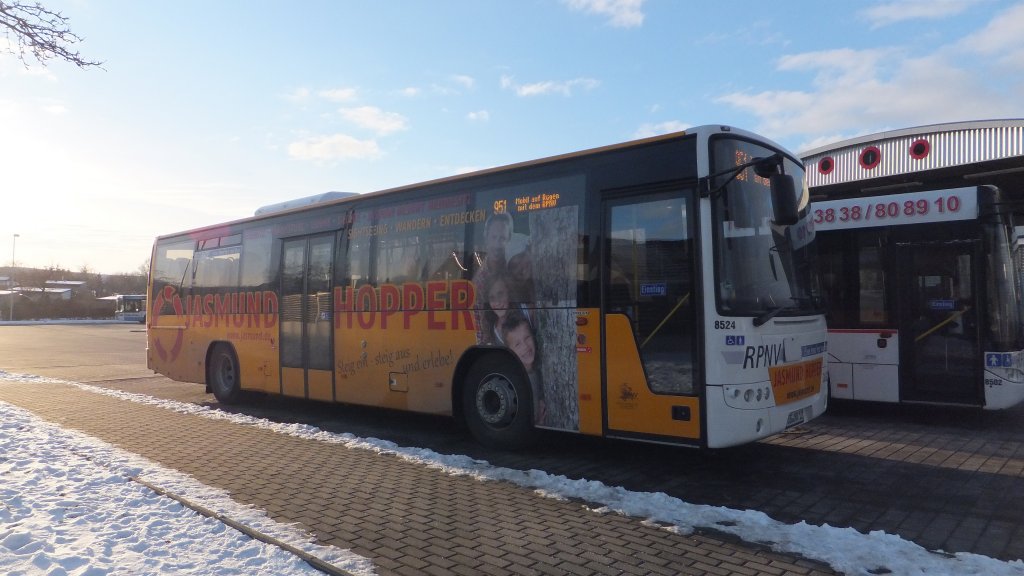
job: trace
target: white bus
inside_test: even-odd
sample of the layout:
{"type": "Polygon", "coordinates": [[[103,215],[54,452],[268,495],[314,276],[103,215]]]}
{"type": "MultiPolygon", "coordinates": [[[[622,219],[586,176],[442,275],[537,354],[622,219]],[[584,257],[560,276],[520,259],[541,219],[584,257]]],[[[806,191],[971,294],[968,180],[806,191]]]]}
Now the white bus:
{"type": "Polygon", "coordinates": [[[138,295],[116,295],[115,299],[115,320],[144,323],[146,319],[146,294],[140,294],[138,295]]]}
{"type": "Polygon", "coordinates": [[[754,441],[817,417],[825,410],[825,322],[820,294],[816,292],[813,241],[802,163],[776,145],[753,134],[723,126],[711,126],[372,193],[331,198],[155,239],[150,278],[148,366],[174,379],[206,383],[220,402],[233,402],[243,390],[452,416],[462,420],[483,444],[509,447],[528,444],[537,428],[699,447],[723,447],[754,441]]]}
{"type": "Polygon", "coordinates": [[[833,398],[896,403],[921,403],[970,406],[993,410],[1007,408],[1024,400],[1024,333],[1021,284],[1024,246],[1024,120],[998,120],[923,126],[856,138],[806,152],[804,162],[810,191],[828,309],[831,394],[833,398]]]}

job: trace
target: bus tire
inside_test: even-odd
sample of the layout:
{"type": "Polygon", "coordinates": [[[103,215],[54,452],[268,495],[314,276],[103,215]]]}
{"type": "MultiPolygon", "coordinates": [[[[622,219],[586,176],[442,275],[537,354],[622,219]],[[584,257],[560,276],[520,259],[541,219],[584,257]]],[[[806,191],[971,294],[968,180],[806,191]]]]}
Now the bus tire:
{"type": "Polygon", "coordinates": [[[533,424],[533,401],[531,387],[520,365],[507,355],[489,355],[475,362],[468,371],[462,392],[462,405],[465,422],[474,438],[482,445],[493,448],[514,449],[526,447],[536,440],[537,432],[533,424]]]}
{"type": "Polygon", "coordinates": [[[238,401],[241,394],[240,377],[238,360],[231,346],[224,344],[216,344],[210,354],[207,370],[207,383],[217,400],[224,404],[232,404],[238,401]]]}

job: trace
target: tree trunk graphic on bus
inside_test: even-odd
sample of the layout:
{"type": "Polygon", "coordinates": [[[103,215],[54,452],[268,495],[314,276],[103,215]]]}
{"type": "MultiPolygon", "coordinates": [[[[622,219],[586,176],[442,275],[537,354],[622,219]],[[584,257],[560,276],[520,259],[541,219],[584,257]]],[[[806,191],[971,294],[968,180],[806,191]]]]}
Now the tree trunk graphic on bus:
{"type": "Polygon", "coordinates": [[[492,205],[499,209],[491,213],[478,235],[473,281],[477,289],[478,343],[493,346],[503,346],[514,352],[528,375],[533,393],[535,425],[549,428],[578,430],[579,420],[576,351],[576,306],[579,205],[562,205],[580,184],[568,179],[484,196],[481,200],[493,199],[492,205]]]}
{"type": "MultiPolygon", "coordinates": [[[[531,214],[530,223],[536,239],[531,245],[532,257],[537,263],[542,263],[543,273],[533,275],[535,301],[544,307],[538,311],[537,333],[539,341],[544,344],[544,351],[553,358],[574,358],[576,349],[575,305],[576,291],[576,247],[575,243],[577,215],[577,207],[568,207],[531,214]]],[[[578,429],[577,366],[575,362],[542,362],[541,376],[545,386],[546,410],[545,419],[540,424],[565,429],[578,429]]]]}

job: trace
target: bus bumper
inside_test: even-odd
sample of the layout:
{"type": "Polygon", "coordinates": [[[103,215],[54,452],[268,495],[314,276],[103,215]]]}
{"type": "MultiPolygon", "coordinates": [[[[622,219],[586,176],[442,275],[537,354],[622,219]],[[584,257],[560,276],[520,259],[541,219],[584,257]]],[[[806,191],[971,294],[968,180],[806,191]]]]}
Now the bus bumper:
{"type": "MultiPolygon", "coordinates": [[[[730,406],[726,399],[726,394],[735,394],[731,386],[708,386],[706,390],[707,422],[715,424],[707,429],[707,448],[722,448],[740,445],[775,435],[795,426],[805,423],[823,414],[827,407],[828,397],[827,386],[822,386],[818,393],[802,400],[778,406],[774,405],[760,408],[742,409],[730,406]]],[[[759,385],[770,388],[770,383],[765,382],[759,385]]]]}

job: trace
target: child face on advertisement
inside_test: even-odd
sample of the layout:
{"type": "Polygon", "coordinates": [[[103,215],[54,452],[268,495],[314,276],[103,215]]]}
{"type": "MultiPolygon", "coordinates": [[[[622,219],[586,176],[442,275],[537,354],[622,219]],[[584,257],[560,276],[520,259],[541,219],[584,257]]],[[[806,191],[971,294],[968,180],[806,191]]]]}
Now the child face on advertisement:
{"type": "Polygon", "coordinates": [[[491,309],[499,315],[503,315],[509,307],[509,295],[506,280],[498,278],[492,283],[488,292],[488,304],[491,309]]]}
{"type": "Polygon", "coordinates": [[[527,371],[532,371],[535,359],[535,342],[532,330],[528,324],[523,322],[507,332],[505,336],[505,341],[509,348],[515,352],[522,362],[527,371]]]}

